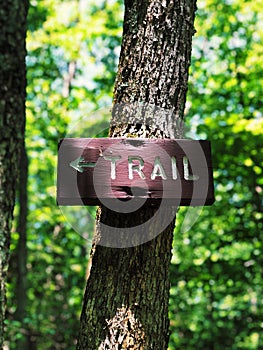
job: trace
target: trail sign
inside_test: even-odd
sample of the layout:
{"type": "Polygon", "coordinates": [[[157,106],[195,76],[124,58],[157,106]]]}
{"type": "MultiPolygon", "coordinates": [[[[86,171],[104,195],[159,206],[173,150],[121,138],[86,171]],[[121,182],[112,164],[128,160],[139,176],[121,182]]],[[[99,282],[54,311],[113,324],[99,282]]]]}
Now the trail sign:
{"type": "Polygon", "coordinates": [[[57,200],[59,205],[98,205],[107,200],[126,200],[144,198],[150,205],[164,201],[177,205],[211,205],[214,201],[214,194],[210,142],[181,139],[174,140],[170,139],[113,138],[99,138],[95,139],[83,138],[66,138],[61,140],[59,144],[58,167],[57,200]]]}

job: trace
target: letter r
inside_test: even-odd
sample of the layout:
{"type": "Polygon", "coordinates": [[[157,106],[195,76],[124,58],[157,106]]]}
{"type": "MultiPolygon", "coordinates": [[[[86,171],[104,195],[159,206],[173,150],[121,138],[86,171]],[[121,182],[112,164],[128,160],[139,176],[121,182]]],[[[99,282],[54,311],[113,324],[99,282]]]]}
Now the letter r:
{"type": "Polygon", "coordinates": [[[142,170],[144,166],[144,160],[139,156],[128,156],[128,165],[129,179],[132,180],[133,178],[133,172],[136,171],[141,178],[141,179],[145,179],[145,175],[142,170]],[[137,161],[140,163],[138,164],[134,164],[133,161],[137,161]]]}

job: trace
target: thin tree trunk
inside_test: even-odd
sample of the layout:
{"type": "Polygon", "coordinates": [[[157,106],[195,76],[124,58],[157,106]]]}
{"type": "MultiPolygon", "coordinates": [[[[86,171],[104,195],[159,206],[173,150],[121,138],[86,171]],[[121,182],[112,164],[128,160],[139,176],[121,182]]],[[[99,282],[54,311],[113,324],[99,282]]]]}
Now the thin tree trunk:
{"type": "MultiPolygon", "coordinates": [[[[81,320],[81,327],[77,346],[77,350],[104,349],[142,349],[167,350],[169,335],[168,305],[170,284],[169,273],[176,207],[158,208],[144,206],[132,213],[118,213],[102,206],[98,212],[95,244],[92,254],[92,267],[85,294],[81,320]]],[[[190,62],[194,17],[196,6],[195,0],[152,1],[126,0],[125,5],[124,32],[120,60],[116,82],[110,133],[112,137],[163,137],[177,138],[181,136],[179,120],[183,117],[187,89],[188,73],[190,62]]]]}
{"type": "Polygon", "coordinates": [[[19,184],[18,189],[19,193],[18,197],[19,201],[19,211],[17,232],[19,233],[19,238],[16,257],[17,257],[17,281],[16,288],[17,308],[14,316],[16,320],[21,323],[22,331],[23,336],[17,340],[16,346],[16,350],[23,350],[28,348],[28,331],[27,327],[24,322],[26,316],[27,298],[27,223],[28,201],[27,191],[28,169],[28,161],[26,149],[23,143],[21,154],[20,163],[20,171],[19,184]]]}
{"type": "Polygon", "coordinates": [[[20,152],[24,136],[25,114],[25,87],[26,83],[25,72],[25,59],[26,51],[25,47],[26,25],[26,20],[28,5],[28,0],[13,0],[11,1],[1,1],[0,6],[0,26],[1,30],[0,41],[0,348],[3,348],[5,308],[5,281],[8,264],[9,247],[10,239],[10,231],[13,215],[13,211],[15,199],[15,188],[19,170],[19,166],[20,152]]]}

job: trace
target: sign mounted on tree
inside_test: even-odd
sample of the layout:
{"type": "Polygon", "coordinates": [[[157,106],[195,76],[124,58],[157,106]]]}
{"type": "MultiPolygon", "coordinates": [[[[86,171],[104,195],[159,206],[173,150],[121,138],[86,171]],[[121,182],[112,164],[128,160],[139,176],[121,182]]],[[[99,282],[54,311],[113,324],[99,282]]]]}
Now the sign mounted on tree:
{"type": "Polygon", "coordinates": [[[95,139],[85,138],[65,138],[60,141],[59,145],[58,168],[57,201],[59,205],[100,205],[107,201],[117,199],[122,200],[143,199],[150,204],[158,203],[162,200],[167,200],[170,204],[191,206],[202,205],[211,205],[214,201],[214,193],[210,145],[210,141],[197,141],[182,139],[173,140],[169,139],[112,138],[99,138],[95,139]]]}

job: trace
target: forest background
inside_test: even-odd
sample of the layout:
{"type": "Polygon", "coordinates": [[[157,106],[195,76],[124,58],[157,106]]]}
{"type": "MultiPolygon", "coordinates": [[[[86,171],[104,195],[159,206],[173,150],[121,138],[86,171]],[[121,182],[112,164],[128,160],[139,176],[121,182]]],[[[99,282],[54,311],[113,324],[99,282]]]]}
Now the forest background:
{"type": "MultiPolygon", "coordinates": [[[[263,127],[262,108],[263,46],[262,10],[260,1],[216,0],[199,0],[195,26],[197,31],[194,37],[187,106],[185,111],[186,137],[196,139],[209,139],[212,144],[216,199],[213,207],[195,208],[180,208],[174,235],[174,248],[171,269],[171,286],[170,307],[171,333],[169,349],[212,349],[216,350],[263,349],[263,219],[262,133],[263,127]]],[[[79,328],[79,320],[94,225],[95,208],[59,208],[56,204],[56,168],[58,140],[68,135],[92,137],[106,136],[109,124],[113,85],[116,73],[122,33],[123,3],[118,0],[99,1],[71,0],[31,0],[28,19],[27,51],[27,107],[26,144],[29,163],[27,183],[27,196],[16,203],[7,291],[6,348],[13,350],[25,336],[34,350],[74,349],[79,328]],[[18,227],[20,206],[28,206],[26,231],[22,233],[18,227]]]]}

